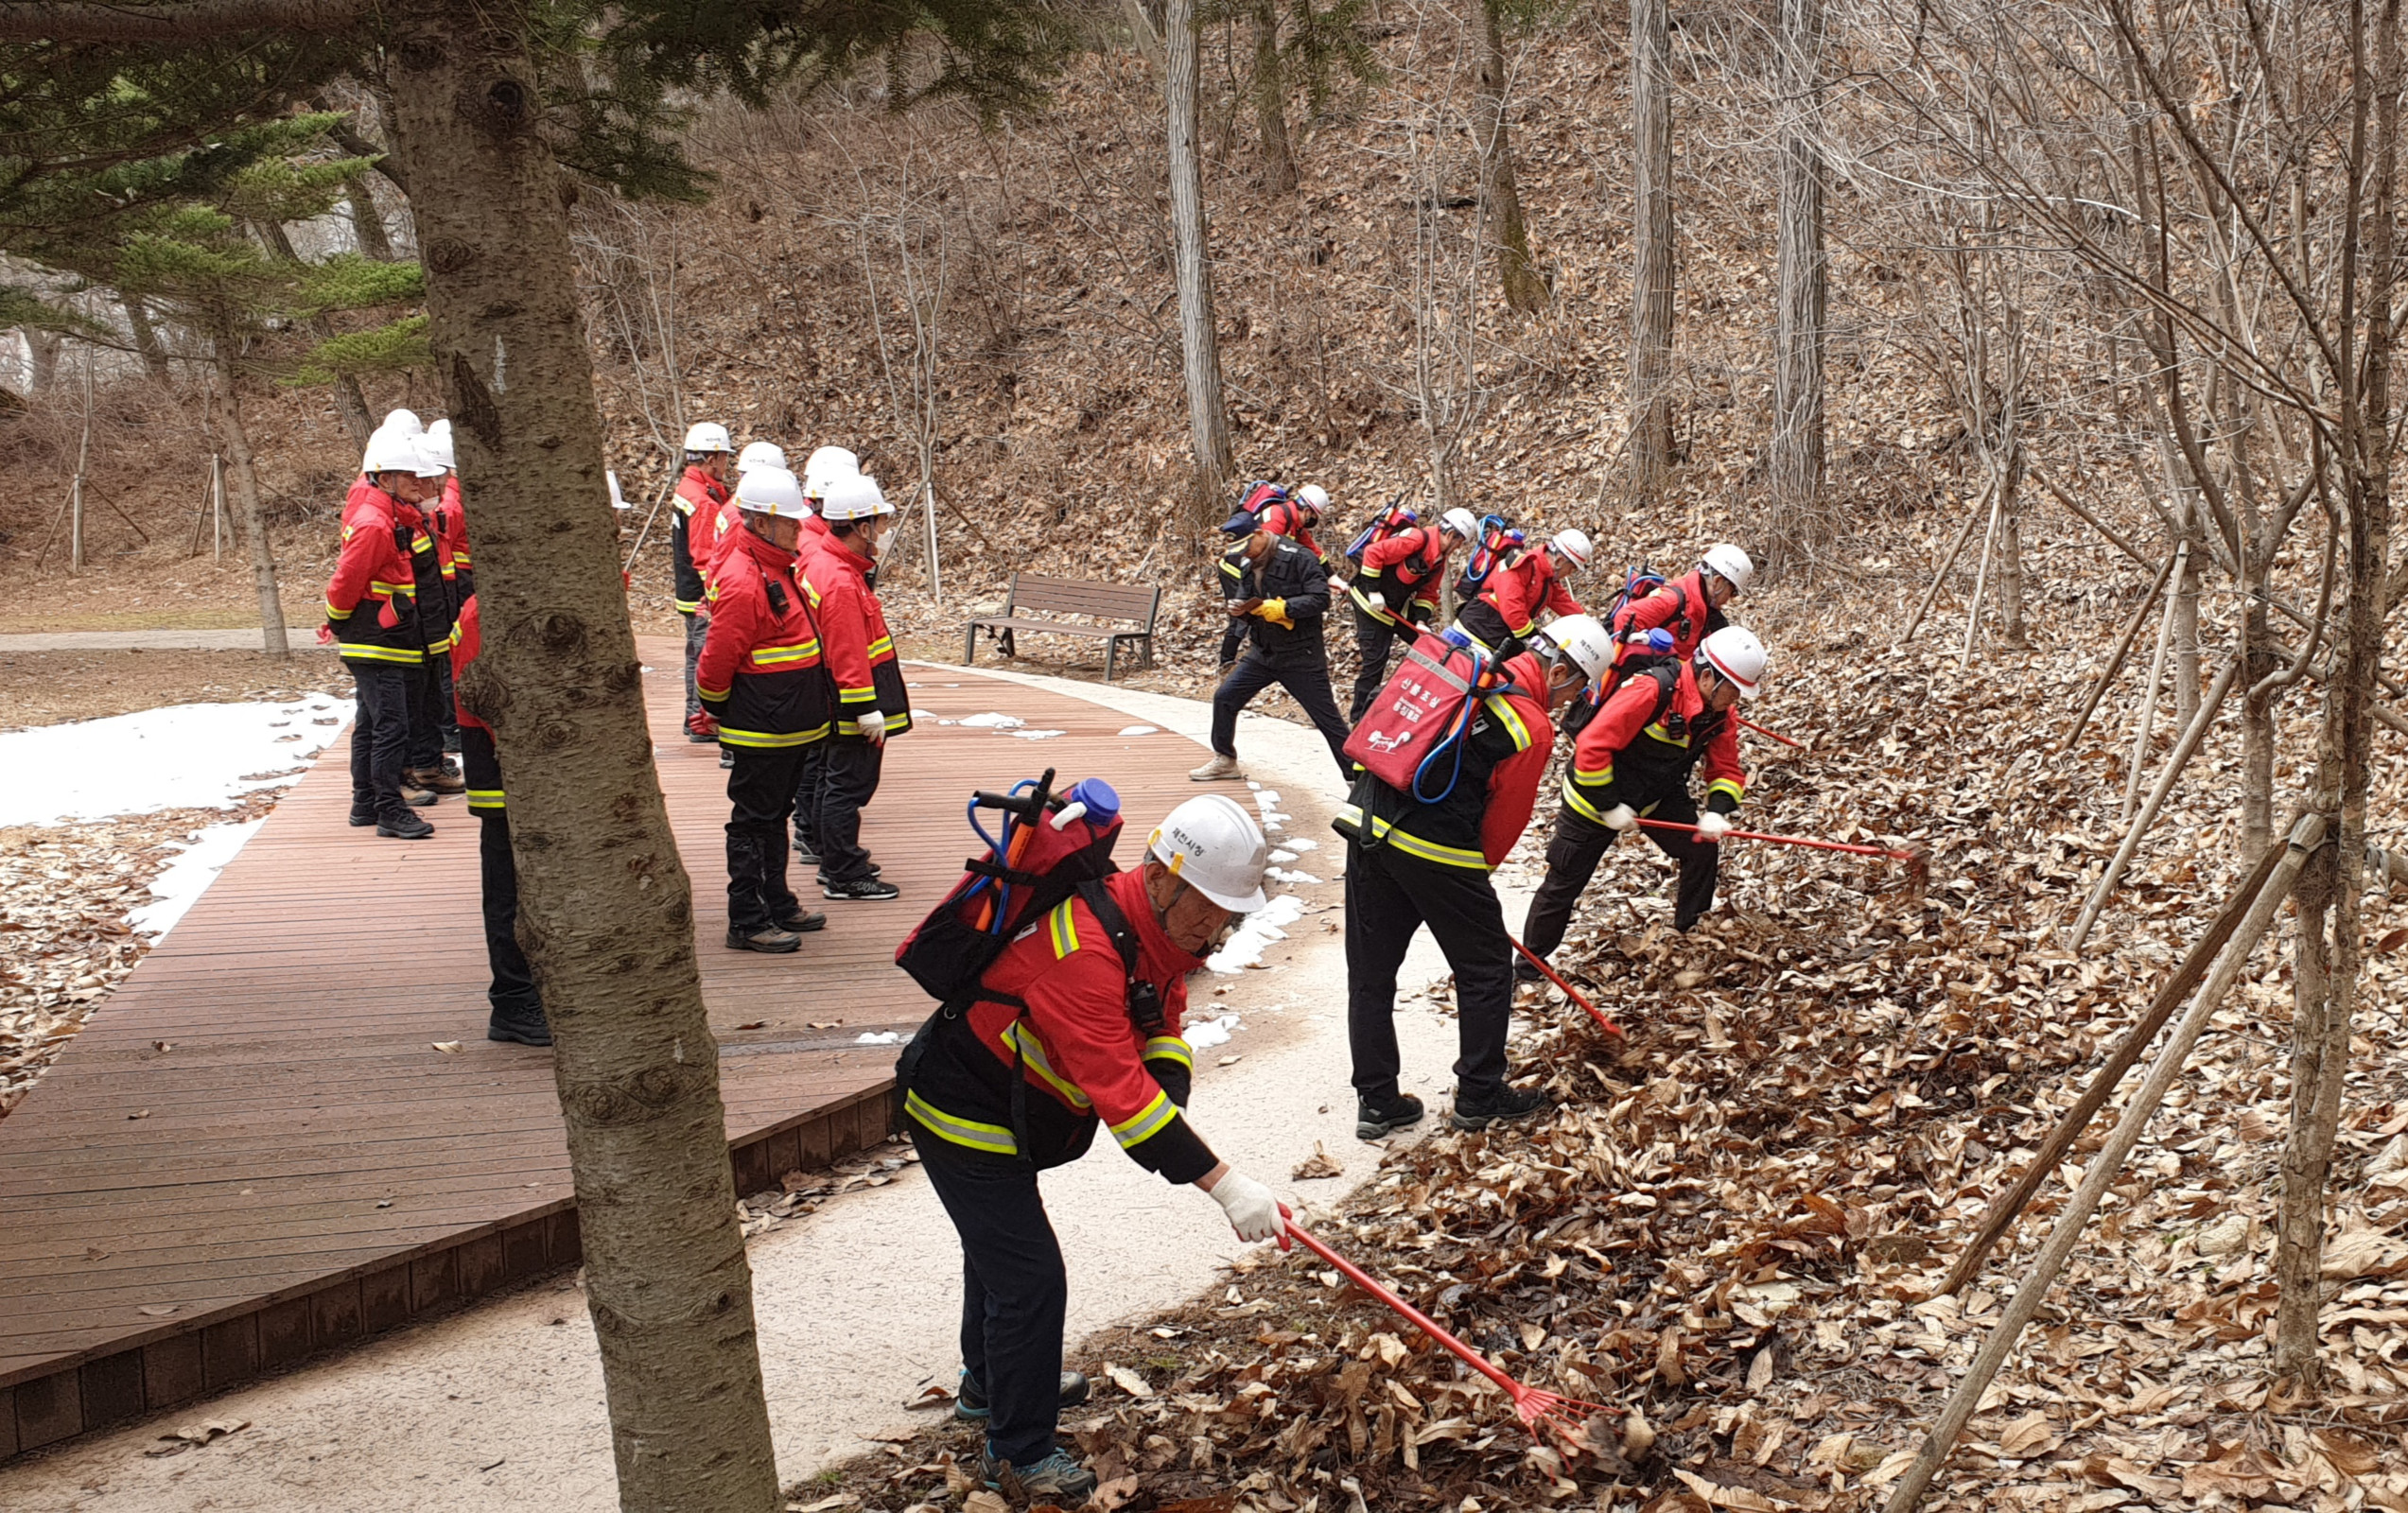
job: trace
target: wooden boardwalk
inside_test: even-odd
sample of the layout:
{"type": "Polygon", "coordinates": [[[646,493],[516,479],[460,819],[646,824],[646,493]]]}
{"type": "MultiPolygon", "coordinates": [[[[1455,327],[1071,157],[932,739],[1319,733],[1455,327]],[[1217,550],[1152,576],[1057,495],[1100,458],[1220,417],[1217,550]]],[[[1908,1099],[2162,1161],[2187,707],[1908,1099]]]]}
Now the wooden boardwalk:
{"type": "MultiPolygon", "coordinates": [[[[348,739],[339,739],[165,941],[113,994],[46,1078],[0,1127],[0,1458],[198,1397],[578,1260],[577,1230],[549,1052],[487,1042],[475,822],[456,798],[428,812],[438,836],[405,845],[346,826],[348,739]]],[[[892,904],[827,904],[830,925],[790,957],[724,950],[724,778],[714,748],[683,741],[680,648],[646,638],[648,700],[662,784],[694,891],[704,990],[720,1040],[731,1156],[741,1194],[886,1137],[893,1046],[859,1046],[859,1035],[915,1026],[928,1002],[891,963],[895,943],[956,876],[971,842],[962,815],[967,795],[1057,765],[1066,776],[1103,775],[1122,791],[1132,832],[1120,848],[1131,860],[1151,822],[1194,790],[1183,775],[1197,749],[1169,733],[1123,738],[1127,718],[1086,702],[948,669],[913,669],[914,705],[939,719],[1002,710],[1062,736],[1034,740],[930,720],[896,744],[864,835],[904,896],[892,904]]]]}

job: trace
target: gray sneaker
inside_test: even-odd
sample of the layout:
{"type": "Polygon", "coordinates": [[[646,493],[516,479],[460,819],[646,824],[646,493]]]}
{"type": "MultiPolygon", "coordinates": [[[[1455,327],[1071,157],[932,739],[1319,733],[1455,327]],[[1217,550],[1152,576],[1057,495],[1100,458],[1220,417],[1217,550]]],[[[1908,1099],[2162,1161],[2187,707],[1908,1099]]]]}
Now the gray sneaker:
{"type": "Polygon", "coordinates": [[[1242,779],[1246,774],[1234,756],[1216,753],[1211,761],[1191,771],[1189,774],[1192,780],[1199,782],[1242,779]]]}
{"type": "Polygon", "coordinates": [[[986,1487],[1011,1494],[1015,1492],[1032,1502],[1053,1502],[1067,1507],[1078,1507],[1091,1498],[1099,1485],[1095,1474],[1063,1450],[1058,1449],[1041,1460],[1029,1466],[1014,1466],[995,1456],[982,1456],[979,1472],[986,1487]]]}

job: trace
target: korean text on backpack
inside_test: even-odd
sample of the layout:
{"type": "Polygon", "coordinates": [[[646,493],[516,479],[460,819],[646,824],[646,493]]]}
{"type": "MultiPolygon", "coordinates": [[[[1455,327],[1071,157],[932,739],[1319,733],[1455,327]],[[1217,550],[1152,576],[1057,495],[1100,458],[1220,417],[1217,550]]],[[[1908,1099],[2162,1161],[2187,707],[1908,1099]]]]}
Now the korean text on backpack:
{"type": "Polygon", "coordinates": [[[1461,766],[1462,747],[1480,700],[1511,687],[1502,670],[1475,649],[1426,632],[1412,646],[1344,745],[1344,755],[1386,784],[1422,804],[1439,803],[1450,794],[1461,766]]]}

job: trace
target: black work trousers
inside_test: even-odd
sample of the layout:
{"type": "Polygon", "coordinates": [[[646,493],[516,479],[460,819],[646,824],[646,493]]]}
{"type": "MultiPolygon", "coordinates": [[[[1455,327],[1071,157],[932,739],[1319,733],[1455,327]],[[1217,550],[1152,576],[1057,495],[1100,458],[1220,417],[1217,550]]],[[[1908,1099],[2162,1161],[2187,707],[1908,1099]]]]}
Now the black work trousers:
{"type": "Polygon", "coordinates": [[[429,663],[435,672],[436,722],[440,732],[441,751],[456,756],[462,752],[461,728],[457,720],[456,695],[451,652],[446,651],[430,656],[429,663]]]}
{"type": "Polygon", "coordinates": [[[867,880],[871,876],[869,852],[860,844],[861,811],[875,795],[881,776],[884,745],[860,737],[835,736],[816,744],[825,749],[817,787],[818,808],[814,837],[821,861],[819,874],[832,884],[867,880]]]}
{"type": "Polygon", "coordinates": [[[1401,637],[1409,648],[1415,637],[1416,632],[1372,616],[1356,604],[1353,608],[1355,635],[1360,662],[1348,718],[1349,726],[1359,724],[1369,707],[1386,682],[1393,646],[1401,637]]]}
{"type": "Polygon", "coordinates": [[[444,739],[440,689],[449,679],[437,669],[438,658],[447,664],[448,653],[429,653],[422,663],[410,668],[408,708],[409,733],[406,766],[411,770],[432,770],[443,766],[444,739]]]}
{"type": "Polygon", "coordinates": [[[496,1018],[524,1021],[542,1018],[543,1010],[532,971],[515,935],[518,900],[507,809],[482,808],[477,811],[480,822],[480,852],[482,915],[491,976],[488,998],[496,1018]]]}
{"type": "Polygon", "coordinates": [[[357,704],[351,738],[352,818],[393,821],[410,814],[401,795],[402,772],[408,761],[411,728],[410,715],[411,686],[420,670],[405,664],[345,660],[355,679],[357,704]]]}
{"type": "Polygon", "coordinates": [[[1512,1000],[1512,948],[1488,873],[1420,860],[1386,844],[1369,848],[1349,840],[1345,886],[1345,941],[1349,985],[1349,1027],[1353,1086],[1363,1097],[1383,1102],[1396,1098],[1401,1059],[1394,1022],[1398,972],[1417,930],[1426,922],[1454,973],[1458,1020],[1457,1097],[1485,1098],[1501,1090],[1508,1076],[1506,1044],[1512,1000]]]}
{"type": "Polygon", "coordinates": [[[1336,707],[1326,654],[1282,656],[1276,660],[1249,647],[1216,691],[1213,702],[1212,750],[1220,755],[1235,756],[1235,728],[1240,711],[1263,689],[1276,683],[1294,697],[1328,744],[1343,779],[1351,774],[1352,765],[1342,751],[1351,731],[1336,707]]]}
{"type": "Polygon", "coordinates": [[[825,779],[827,752],[833,739],[817,741],[807,746],[799,778],[793,826],[795,849],[799,855],[820,857],[817,826],[821,787],[825,779]]]}
{"type": "MultiPolygon", "coordinates": [[[[1567,808],[1560,809],[1546,855],[1547,869],[1526,917],[1523,943],[1533,953],[1545,958],[1562,943],[1579,899],[1591,880],[1603,855],[1616,842],[1616,832],[1567,808]]],[[[1674,928],[1686,931],[1711,907],[1719,875],[1719,845],[1698,839],[1692,832],[1641,828],[1651,843],[1678,863],[1674,928]]],[[[1649,818],[1694,825],[1699,811],[1688,793],[1680,791],[1639,811],[1649,818]]]]}
{"type": "Polygon", "coordinates": [[[730,929],[740,934],[759,933],[800,913],[799,901],[788,883],[789,846],[787,826],[795,802],[804,747],[727,746],[733,759],[726,789],[732,810],[726,828],[730,929]]]}
{"type": "Polygon", "coordinates": [[[984,1391],[992,1410],[987,1426],[987,1452],[1020,1467],[1034,1465],[1056,1450],[1068,1286],[1062,1253],[1044,1209],[1035,1168],[1021,1161],[969,1151],[908,1122],[925,1173],[959,1235],[965,1258],[960,1348],[964,1367],[984,1391]]]}

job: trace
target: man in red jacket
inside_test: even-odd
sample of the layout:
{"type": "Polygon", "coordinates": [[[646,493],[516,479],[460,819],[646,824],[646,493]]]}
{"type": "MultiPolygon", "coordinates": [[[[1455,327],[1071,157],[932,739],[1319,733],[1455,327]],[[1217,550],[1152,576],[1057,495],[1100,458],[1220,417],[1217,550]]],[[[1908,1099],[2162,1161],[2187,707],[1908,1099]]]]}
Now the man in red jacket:
{"type": "Polygon", "coordinates": [[[422,673],[426,653],[409,528],[401,513],[430,492],[420,478],[422,459],[415,435],[391,428],[373,435],[344,507],[339,560],[324,595],[328,632],[356,683],[357,704],[352,735],[352,826],[375,827],[379,836],[414,841],[433,834],[433,826],[410,811],[400,790],[410,750],[412,681],[422,673]]]}
{"type": "Polygon", "coordinates": [[[1477,533],[1477,521],[1466,509],[1448,510],[1438,526],[1409,527],[1366,546],[1351,587],[1360,665],[1348,722],[1358,723],[1387,677],[1391,651],[1400,635],[1410,645],[1416,627],[1426,626],[1436,614],[1448,555],[1477,533]]]}
{"type": "MultiPolygon", "coordinates": [[[[1562,785],[1562,802],[1547,853],[1547,871],[1525,918],[1524,945],[1544,958],[1561,944],[1575,908],[1606,850],[1645,818],[1696,826],[1694,831],[1647,828],[1648,839],[1679,865],[1674,928],[1684,932],[1710,908],[1719,877],[1719,843],[1746,791],[1732,711],[1742,697],[1754,695],[1768,658],[1760,641],[1742,627],[1724,627],[1706,638],[1691,661],[1664,661],[1628,676],[1580,732],[1562,785]],[[1702,814],[1689,793],[1689,773],[1701,764],[1709,788],[1702,814]]],[[[1537,968],[1517,963],[1517,975],[1536,981],[1537,968]]]]}
{"type": "Polygon", "coordinates": [[[1628,666],[1633,657],[1666,656],[1677,665],[1691,662],[1700,643],[1725,625],[1722,608],[1745,591],[1753,576],[1753,562],[1740,547],[1725,543],[1711,547],[1692,572],[1664,584],[1652,593],[1632,600],[1615,613],[1610,627],[1626,649],[1620,663],[1628,666]],[[1664,652],[1650,652],[1646,633],[1659,628],[1666,632],[1671,645],[1664,652]]]}
{"type": "Polygon", "coordinates": [[[481,645],[478,603],[473,594],[463,600],[454,631],[453,656],[468,808],[480,820],[480,898],[490,973],[488,1039],[548,1047],[552,1039],[532,971],[515,935],[518,903],[504,788],[492,729],[473,709],[475,682],[470,670],[481,645]]]}
{"type": "Polygon", "coordinates": [[[804,911],[788,882],[787,824],[794,804],[803,751],[829,735],[831,713],[820,641],[795,569],[794,547],[805,510],[797,478],[787,470],[763,467],[747,474],[735,494],[743,524],[719,560],[719,570],[709,587],[707,635],[695,669],[700,700],[717,725],[717,740],[732,759],[728,781],[729,948],[781,954],[798,949],[801,933],[823,928],[825,914],[804,911]]]}
{"type": "Polygon", "coordinates": [[[1221,1205],[1240,1241],[1284,1240],[1286,1212],[1267,1187],[1219,1159],[1184,1116],[1193,1061],[1182,1034],[1187,978],[1244,913],[1261,907],[1268,847],[1259,826],[1236,801],[1215,793],[1180,804],[1151,835],[1144,864],[1087,886],[1023,931],[983,976],[980,1000],[934,1017],[897,1069],[908,1127],[932,1187],[958,1230],[965,1256],[958,1416],[987,1422],[982,1478],[1037,1502],[1080,1506],[1098,1479],[1055,1441],[1061,1405],[1085,1400],[1085,1380],[1060,1372],[1068,1277],[1038,1191],[1038,1174],[1084,1156],[1101,1124],[1129,1157],[1172,1183],[1197,1186],[1221,1205]]]}
{"type": "Polygon", "coordinates": [[[689,427],[684,441],[684,469],[673,495],[671,544],[675,608],[686,619],[686,720],[689,742],[710,744],[718,734],[697,693],[696,666],[707,630],[706,571],[712,565],[721,506],[728,500],[733,446],[725,426],[713,423],[697,423],[689,427]]]}
{"type": "Polygon", "coordinates": [[[1460,606],[1457,623],[1491,653],[1509,661],[1537,628],[1536,616],[1543,609],[1556,616],[1584,615],[1586,611],[1562,584],[1563,575],[1587,567],[1593,554],[1591,539],[1577,528],[1559,531],[1544,547],[1527,546],[1516,548],[1492,568],[1476,599],[1460,606]]]}
{"type": "Polygon", "coordinates": [[[894,509],[873,478],[856,473],[829,480],[818,510],[829,534],[804,567],[805,587],[820,630],[826,664],[835,686],[837,704],[834,738],[825,748],[815,784],[816,810],[812,831],[820,860],[819,880],[826,898],[880,902],[897,897],[900,890],[881,878],[860,840],[861,813],[878,789],[886,742],[911,727],[910,704],[881,605],[868,582],[892,535],[894,509]]]}
{"type": "Polygon", "coordinates": [[[1453,776],[1440,796],[1427,803],[1363,770],[1334,827],[1347,839],[1345,941],[1349,984],[1349,1029],[1360,1139],[1375,1139],[1421,1120],[1424,1105],[1399,1087],[1401,1057],[1393,1020],[1398,971],[1417,930],[1426,922],[1454,974],[1460,1044],[1452,1124],[1467,1131],[1527,1118],[1550,1106],[1544,1091],[1509,1087],[1506,1047],[1512,1000],[1512,948],[1489,873],[1510,852],[1527,824],[1554,741],[1550,714],[1611,664],[1611,640],[1601,624],[1584,614],[1557,619],[1502,669],[1509,682],[1481,699],[1461,738],[1459,766],[1446,754],[1434,754],[1453,776]]]}

